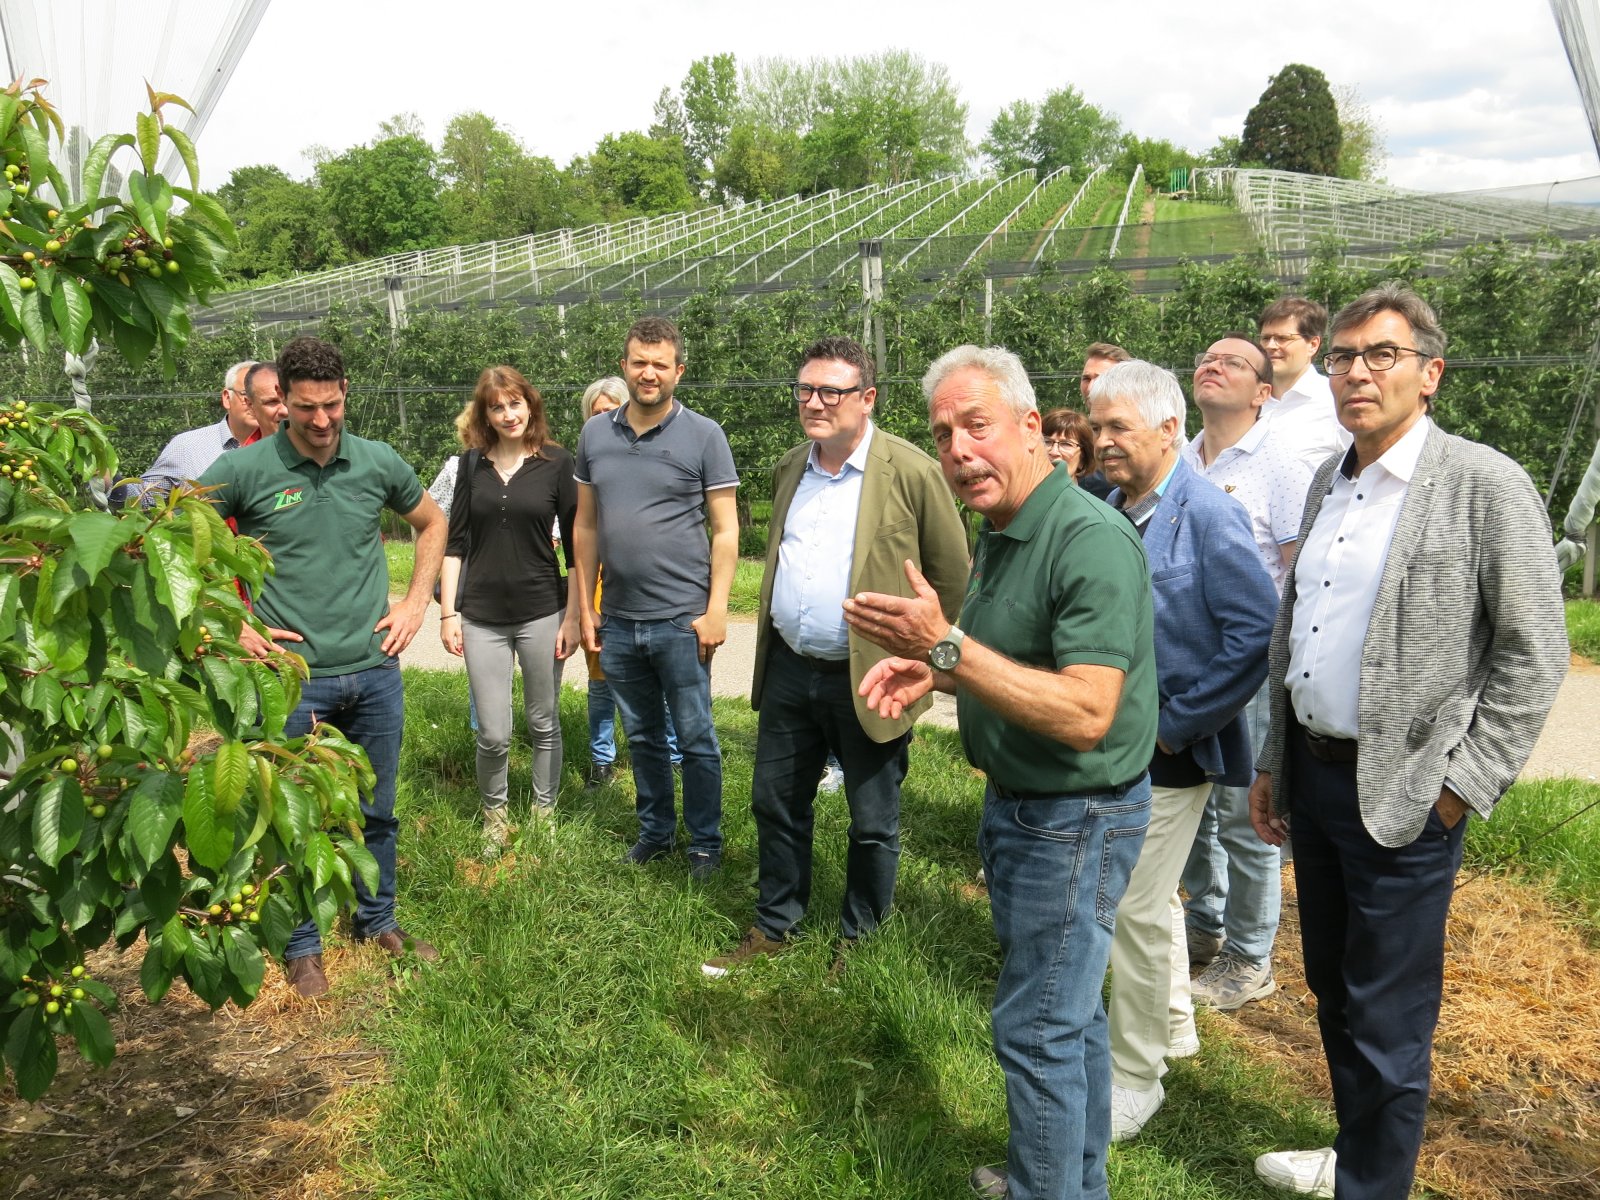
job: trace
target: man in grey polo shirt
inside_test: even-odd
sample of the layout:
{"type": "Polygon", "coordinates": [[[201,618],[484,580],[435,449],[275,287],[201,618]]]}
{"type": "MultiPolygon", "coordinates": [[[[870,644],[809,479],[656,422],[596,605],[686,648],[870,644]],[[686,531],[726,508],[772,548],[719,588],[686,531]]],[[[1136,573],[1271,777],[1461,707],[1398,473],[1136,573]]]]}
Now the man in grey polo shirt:
{"type": "Polygon", "coordinates": [[[725,641],[728,597],[737,558],[736,471],[726,437],[718,424],[683,407],[672,395],[684,369],[683,340],[675,325],[664,318],[645,317],[628,330],[621,366],[630,401],[620,409],[591,418],[580,435],[574,468],[579,492],[573,544],[585,602],[570,607],[562,638],[598,651],[631,747],[640,823],[639,838],[624,859],[639,866],[671,854],[676,831],[672,769],[668,758],[663,699],[670,707],[683,760],[683,806],[691,877],[705,878],[721,867],[721,757],[710,708],[709,672],[714,651],[725,641]],[[606,573],[597,628],[590,602],[602,562],[606,573]]]}

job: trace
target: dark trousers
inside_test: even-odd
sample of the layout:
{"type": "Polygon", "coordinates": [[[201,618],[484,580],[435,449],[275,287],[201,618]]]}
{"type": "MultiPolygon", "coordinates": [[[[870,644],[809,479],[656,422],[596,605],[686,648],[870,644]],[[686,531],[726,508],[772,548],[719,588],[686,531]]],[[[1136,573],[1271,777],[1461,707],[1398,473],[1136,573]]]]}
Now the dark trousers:
{"type": "Polygon", "coordinates": [[[1340,1200],[1407,1200],[1422,1140],[1430,1083],[1432,1042],[1441,1004],[1446,919],[1462,854],[1465,819],[1448,831],[1435,812],[1411,844],[1391,849],[1376,843],[1362,823],[1357,797],[1355,763],[1324,763],[1310,753],[1302,730],[1291,725],[1289,743],[1291,834],[1307,984],[1318,1000],[1318,1017],[1339,1122],[1335,1191],[1340,1200]]]}
{"type": "Polygon", "coordinates": [[[766,665],[753,776],[752,809],[758,837],[759,876],[756,923],[768,937],[783,938],[798,924],[808,907],[812,873],[814,801],[826,758],[830,750],[842,766],[846,799],[851,816],[841,930],[851,940],[875,929],[892,904],[899,856],[899,792],[907,770],[909,733],[880,744],[864,733],[854,709],[850,674],[845,663],[820,666],[795,654],[774,631],[766,665]]]}

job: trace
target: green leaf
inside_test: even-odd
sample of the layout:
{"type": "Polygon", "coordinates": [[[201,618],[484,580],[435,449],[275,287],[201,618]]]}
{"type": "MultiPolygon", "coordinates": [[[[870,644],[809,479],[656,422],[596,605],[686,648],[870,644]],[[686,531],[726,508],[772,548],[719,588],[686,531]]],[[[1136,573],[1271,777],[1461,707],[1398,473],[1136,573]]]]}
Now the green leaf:
{"type": "Polygon", "coordinates": [[[196,940],[180,914],[175,914],[163,924],[161,933],[162,960],[169,966],[174,967],[194,949],[196,940]]]}
{"type": "Polygon", "coordinates": [[[56,1073],[57,1065],[57,1052],[54,1038],[49,1033],[41,1006],[35,1006],[27,1009],[13,1021],[6,1040],[5,1057],[11,1065],[19,1097],[29,1101],[39,1099],[48,1088],[56,1073]]]}
{"type": "Polygon", "coordinates": [[[0,141],[9,135],[20,113],[21,101],[18,95],[0,93],[0,141]]]}
{"type": "Polygon", "coordinates": [[[132,133],[109,133],[97,140],[83,159],[83,196],[100,195],[102,182],[106,181],[106,169],[110,164],[110,159],[120,147],[135,145],[132,133]]]}
{"type": "Polygon", "coordinates": [[[286,779],[280,771],[275,784],[275,798],[272,814],[274,829],[285,848],[292,852],[303,844],[309,834],[313,816],[313,804],[307,793],[298,784],[286,779]]]}
{"type": "Polygon", "coordinates": [[[168,124],[162,131],[178,150],[183,160],[192,186],[197,190],[200,186],[200,181],[198,161],[194,145],[190,138],[182,131],[168,124]]]}
{"type": "Polygon", "coordinates": [[[115,1054],[115,1042],[109,1023],[97,1007],[85,1000],[81,1000],[74,1004],[67,1021],[83,1057],[101,1068],[109,1066],[115,1054]]]}
{"type": "Polygon", "coordinates": [[[285,891],[279,890],[273,892],[262,906],[260,927],[269,949],[275,956],[281,956],[300,920],[285,891]]]}
{"type": "Polygon", "coordinates": [[[219,816],[231,817],[236,811],[249,781],[250,763],[250,754],[243,742],[230,740],[218,745],[215,755],[213,769],[213,781],[214,801],[219,816]]]}
{"type": "Polygon", "coordinates": [[[62,274],[51,298],[56,326],[65,347],[70,353],[81,354],[87,345],[87,334],[91,313],[91,301],[78,281],[69,275],[62,274]]]}
{"type": "Polygon", "coordinates": [[[160,856],[139,881],[138,896],[153,920],[164,923],[176,915],[182,895],[182,880],[175,857],[170,852],[160,856]]]}
{"type": "Polygon", "coordinates": [[[183,199],[190,205],[189,212],[228,249],[237,246],[237,233],[233,222],[222,205],[211,195],[183,188],[174,188],[174,194],[183,199]]]}
{"type": "Polygon", "coordinates": [[[225,961],[229,971],[239,983],[248,1001],[254,999],[264,979],[264,963],[259,946],[245,931],[237,926],[229,926],[225,931],[223,945],[225,961]]]}
{"type": "Polygon", "coordinates": [[[146,359],[156,344],[157,336],[152,330],[147,330],[136,324],[132,324],[125,321],[118,321],[113,326],[113,339],[118,351],[126,361],[133,365],[138,365],[146,359]]]}
{"type": "Polygon", "coordinates": [[[224,963],[219,949],[208,932],[196,935],[184,962],[184,974],[195,994],[214,1011],[230,998],[224,979],[224,963]]]}
{"type": "Polygon", "coordinates": [[[148,948],[141,966],[140,975],[141,988],[151,1003],[159,1003],[169,989],[175,976],[172,966],[166,961],[164,944],[154,944],[148,948]]]}
{"type": "Polygon", "coordinates": [[[20,277],[13,267],[5,263],[0,263],[0,309],[3,309],[7,323],[20,328],[23,293],[20,288],[20,277]]]}
{"type": "Polygon", "coordinates": [[[305,867],[310,870],[313,887],[319,889],[323,887],[334,877],[336,869],[336,853],[327,834],[319,831],[310,836],[306,844],[304,862],[305,867]]]}
{"type": "Polygon", "coordinates": [[[22,331],[29,341],[43,353],[49,350],[49,326],[45,317],[44,299],[37,290],[23,293],[18,313],[19,323],[22,331]]]}
{"type": "Polygon", "coordinates": [[[133,793],[125,826],[125,836],[131,843],[141,864],[147,867],[165,852],[183,808],[183,787],[178,777],[166,771],[147,771],[133,793]]]}
{"type": "Polygon", "coordinates": [[[192,859],[201,865],[216,870],[224,865],[233,852],[232,822],[219,815],[210,786],[210,777],[206,771],[197,767],[189,771],[183,802],[184,839],[192,859]]]}
{"type": "Polygon", "coordinates": [[[187,620],[203,587],[203,583],[189,558],[165,537],[153,533],[145,539],[144,545],[150,554],[149,562],[160,567],[155,579],[165,587],[174,616],[180,623],[187,620]]]}
{"type": "Polygon", "coordinates": [[[53,868],[77,846],[83,830],[85,811],[82,792],[76,777],[56,773],[43,784],[37,796],[33,815],[34,850],[40,860],[53,868]]]}
{"type": "MultiPolygon", "coordinates": [[[[159,153],[160,123],[154,115],[149,113],[137,113],[136,118],[136,133],[138,150],[145,174],[157,171],[159,153]]],[[[129,175],[130,191],[133,180],[140,178],[139,172],[134,172],[129,175]]],[[[147,223],[146,228],[152,232],[156,231],[147,223]]]]}
{"type": "Polygon", "coordinates": [[[376,893],[378,886],[378,864],[373,856],[363,843],[351,839],[341,841],[340,848],[344,856],[359,875],[369,892],[376,893]]]}
{"type": "Polygon", "coordinates": [[[138,297],[151,314],[158,328],[168,332],[187,332],[188,325],[183,301],[164,280],[157,280],[139,272],[132,277],[132,286],[138,297]]]}
{"type": "Polygon", "coordinates": [[[119,550],[138,533],[138,522],[124,520],[109,513],[94,511],[83,511],[74,514],[70,519],[68,530],[77,551],[78,562],[92,583],[105,569],[119,550]]]}

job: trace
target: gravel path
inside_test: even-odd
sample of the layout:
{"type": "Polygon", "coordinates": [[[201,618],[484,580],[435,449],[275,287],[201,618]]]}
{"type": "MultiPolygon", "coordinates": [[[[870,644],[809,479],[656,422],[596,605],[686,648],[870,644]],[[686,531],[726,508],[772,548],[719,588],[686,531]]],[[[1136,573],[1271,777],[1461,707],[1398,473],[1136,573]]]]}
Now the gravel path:
{"type": "MultiPolygon", "coordinates": [[[[1600,736],[1596,736],[1597,717],[1600,713],[1600,667],[1575,656],[1548,721],[1522,777],[1571,777],[1600,782],[1600,736]]],[[[734,617],[729,621],[728,640],[713,660],[712,691],[715,696],[747,697],[753,673],[756,632],[754,619],[734,617]]],[[[406,666],[436,669],[462,669],[462,660],[445,653],[439,640],[437,607],[430,606],[428,617],[403,659],[406,666]]],[[[952,697],[939,695],[925,721],[954,729],[955,705],[952,697]]],[[[576,655],[566,663],[563,682],[568,687],[584,688],[587,677],[582,655],[576,655]]]]}

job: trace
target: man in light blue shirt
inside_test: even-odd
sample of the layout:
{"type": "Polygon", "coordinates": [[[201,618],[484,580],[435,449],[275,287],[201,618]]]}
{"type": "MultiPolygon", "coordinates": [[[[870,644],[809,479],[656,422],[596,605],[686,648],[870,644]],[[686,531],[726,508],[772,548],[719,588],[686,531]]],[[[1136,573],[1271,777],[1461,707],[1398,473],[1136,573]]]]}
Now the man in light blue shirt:
{"type": "Polygon", "coordinates": [[[257,364],[247,359],[233,365],[225,375],[225,384],[220,397],[224,418],[218,422],[178,434],[169,441],[143,476],[143,503],[152,504],[183,482],[198,479],[223,453],[255,440],[258,430],[258,422],[246,397],[244,377],[257,364]]]}
{"type": "Polygon", "coordinates": [[[846,627],[842,603],[861,590],[910,595],[904,563],[911,559],[926,576],[953,621],[964,593],[968,564],[964,531],[938,464],[913,445],[873,426],[875,364],[854,340],[830,336],[805,350],[792,390],[807,441],[788,452],[774,471],[773,500],[751,701],[760,715],[751,797],[760,854],[756,921],[736,950],[702,964],[704,973],[718,978],[746,960],[786,948],[809,903],[814,806],[819,777],[829,752],[840,761],[851,819],[841,931],[844,946],[876,928],[893,900],[899,849],[899,788],[906,771],[910,728],[924,703],[890,721],[869,709],[857,690],[867,670],[887,654],[846,627]]]}

